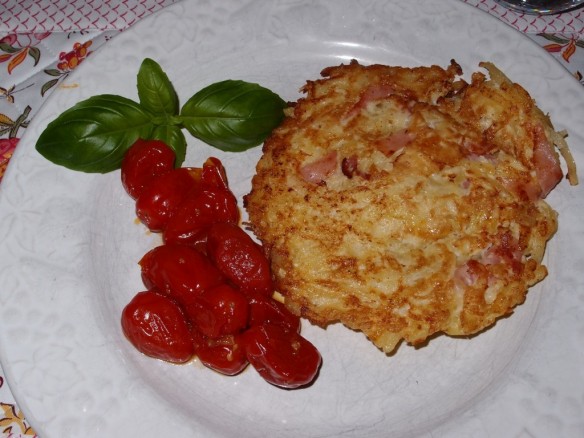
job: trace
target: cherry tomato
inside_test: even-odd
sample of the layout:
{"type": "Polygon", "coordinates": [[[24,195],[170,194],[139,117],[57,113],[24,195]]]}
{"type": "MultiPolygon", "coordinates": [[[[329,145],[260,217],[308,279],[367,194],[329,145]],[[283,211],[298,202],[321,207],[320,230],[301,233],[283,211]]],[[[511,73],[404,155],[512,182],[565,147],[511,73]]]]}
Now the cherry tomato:
{"type": "Polygon", "coordinates": [[[296,315],[292,314],[281,302],[257,292],[248,293],[249,311],[249,326],[254,326],[266,323],[280,325],[285,328],[295,332],[300,332],[301,325],[300,318],[296,315]]]}
{"type": "Polygon", "coordinates": [[[231,376],[240,373],[249,363],[245,355],[245,351],[241,345],[239,337],[234,335],[227,335],[214,339],[208,338],[193,328],[192,334],[195,353],[203,365],[220,373],[231,376]]]}
{"type": "Polygon", "coordinates": [[[211,338],[216,338],[223,335],[240,333],[247,325],[249,313],[249,307],[247,299],[241,292],[226,284],[223,284],[209,289],[204,290],[195,298],[194,302],[186,307],[185,310],[195,327],[204,335],[211,338]]]}
{"type": "Polygon", "coordinates": [[[252,291],[257,291],[272,296],[272,284],[270,266],[269,262],[259,245],[254,242],[241,228],[236,225],[227,223],[215,223],[209,229],[207,235],[207,254],[220,271],[245,293],[252,291]]]}
{"type": "Polygon", "coordinates": [[[155,140],[148,140],[138,139],[130,148],[126,153],[121,166],[121,177],[123,186],[128,194],[135,200],[146,186],[153,178],[168,172],[174,168],[175,154],[173,150],[161,141],[155,140]]]}
{"type": "Polygon", "coordinates": [[[153,178],[142,191],[136,202],[136,213],[138,217],[151,231],[158,232],[163,230],[174,212],[191,191],[197,187],[200,183],[200,169],[188,168],[178,168],[153,178]]]}
{"type": "Polygon", "coordinates": [[[256,370],[265,380],[274,385],[285,388],[296,388],[307,385],[316,377],[322,361],[320,354],[314,345],[294,331],[288,330],[278,325],[270,324],[264,324],[247,329],[242,336],[242,342],[248,360],[256,370]]]}
{"type": "Polygon", "coordinates": [[[204,164],[202,168],[202,182],[205,186],[228,190],[228,182],[226,172],[220,160],[214,157],[209,157],[204,164]]]}
{"type": "Polygon", "coordinates": [[[143,256],[139,263],[141,267],[142,278],[147,289],[155,288],[174,297],[181,305],[188,306],[204,290],[225,283],[225,278],[221,273],[209,260],[206,256],[195,249],[184,245],[162,245],[151,250],[143,256]]]}
{"type": "Polygon", "coordinates": [[[184,363],[191,359],[194,354],[194,347],[188,322],[182,309],[170,296],[154,291],[145,291],[137,294],[123,310],[121,321],[123,332],[130,342],[141,352],[152,357],[175,363],[184,363]]]}
{"type": "Polygon", "coordinates": [[[219,222],[225,222],[237,224],[240,216],[236,198],[230,191],[211,187],[192,191],[182,202],[170,219],[164,231],[164,242],[169,243],[194,244],[205,240],[207,229],[213,224],[219,222]]]}

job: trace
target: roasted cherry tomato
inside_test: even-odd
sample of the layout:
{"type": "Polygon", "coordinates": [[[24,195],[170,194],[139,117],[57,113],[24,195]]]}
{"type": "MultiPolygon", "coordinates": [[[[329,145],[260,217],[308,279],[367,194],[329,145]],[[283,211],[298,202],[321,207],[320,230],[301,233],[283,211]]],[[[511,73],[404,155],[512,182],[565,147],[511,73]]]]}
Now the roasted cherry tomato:
{"type": "Polygon", "coordinates": [[[207,337],[193,328],[192,335],[195,353],[201,362],[207,367],[226,375],[235,375],[241,372],[249,363],[246,357],[245,352],[241,344],[238,336],[232,335],[228,335],[213,339],[207,337]]]}
{"type": "Polygon", "coordinates": [[[191,304],[202,291],[224,283],[226,279],[217,268],[211,263],[207,257],[193,248],[182,245],[162,245],[151,250],[143,256],[139,263],[141,267],[142,278],[147,289],[156,288],[162,292],[168,293],[184,306],[191,304]]]}
{"type": "Polygon", "coordinates": [[[121,321],[123,332],[130,342],[141,352],[152,357],[175,363],[184,363],[191,359],[194,354],[194,347],[189,325],[182,309],[170,296],[154,291],[145,291],[137,294],[123,310],[121,321]]]}
{"type": "Polygon", "coordinates": [[[161,141],[155,140],[148,140],[138,139],[130,148],[126,153],[121,166],[121,177],[123,186],[128,194],[135,200],[146,186],[153,178],[168,172],[174,168],[175,158],[175,153],[171,148],[161,141]]]}
{"type": "Polygon", "coordinates": [[[151,231],[158,232],[163,230],[173,214],[181,203],[191,191],[199,186],[201,169],[192,168],[177,168],[152,179],[142,191],[136,202],[136,213],[138,217],[151,231]]]}
{"type": "Polygon", "coordinates": [[[236,225],[227,223],[217,223],[210,227],[207,234],[207,253],[215,265],[237,286],[244,292],[257,291],[272,296],[272,285],[270,265],[260,246],[253,241],[241,228],[236,225]]]}
{"type": "Polygon", "coordinates": [[[266,323],[280,325],[292,331],[300,332],[301,325],[300,318],[296,315],[292,314],[282,303],[261,293],[253,292],[248,293],[249,311],[249,326],[254,326],[266,323]]]}
{"type": "Polygon", "coordinates": [[[225,170],[220,160],[214,157],[211,157],[207,159],[202,168],[202,181],[203,185],[209,187],[213,187],[221,189],[228,190],[228,184],[227,175],[225,170]]]}
{"type": "Polygon", "coordinates": [[[246,297],[241,292],[227,284],[223,284],[209,289],[204,290],[197,296],[192,304],[186,306],[185,310],[187,314],[196,328],[207,337],[216,338],[223,335],[236,334],[247,327],[249,312],[249,305],[246,297]]]}
{"type": "Polygon", "coordinates": [[[320,354],[313,344],[294,331],[288,330],[281,326],[272,324],[263,324],[248,329],[242,336],[242,341],[248,360],[261,376],[270,383],[283,388],[295,388],[307,385],[316,377],[322,361],[320,354]]]}
{"type": "Polygon", "coordinates": [[[228,190],[211,187],[203,188],[193,191],[185,198],[169,220],[164,232],[164,242],[169,243],[195,244],[206,240],[206,230],[213,224],[219,222],[238,223],[240,215],[235,196],[228,190]]]}

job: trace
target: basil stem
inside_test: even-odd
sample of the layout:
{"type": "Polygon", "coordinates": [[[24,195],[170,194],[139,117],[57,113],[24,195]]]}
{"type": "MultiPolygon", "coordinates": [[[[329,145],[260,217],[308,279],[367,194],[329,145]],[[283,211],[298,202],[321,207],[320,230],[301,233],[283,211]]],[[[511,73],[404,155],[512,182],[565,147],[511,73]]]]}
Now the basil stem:
{"type": "Polygon", "coordinates": [[[180,167],[184,161],[186,156],[187,143],[184,134],[179,126],[171,125],[160,125],[155,127],[151,136],[151,139],[162,141],[172,149],[175,153],[175,167],[180,167]]]}

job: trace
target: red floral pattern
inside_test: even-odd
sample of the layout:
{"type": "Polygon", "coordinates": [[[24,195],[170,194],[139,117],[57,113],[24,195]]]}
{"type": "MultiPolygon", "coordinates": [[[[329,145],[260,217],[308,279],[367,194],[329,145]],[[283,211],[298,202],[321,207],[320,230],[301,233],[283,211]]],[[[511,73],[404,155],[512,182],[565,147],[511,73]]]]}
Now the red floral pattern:
{"type": "Polygon", "coordinates": [[[0,182],[3,176],[9,160],[12,156],[17,144],[18,144],[19,138],[10,138],[6,139],[0,139],[0,182]]]}
{"type": "Polygon", "coordinates": [[[44,33],[22,34],[11,34],[6,36],[0,40],[0,51],[5,53],[0,54],[0,63],[7,63],[7,70],[8,74],[12,73],[14,69],[21,65],[29,56],[34,62],[35,67],[39,61],[41,54],[41,50],[37,47],[38,43],[49,36],[49,32],[44,33]]]}
{"type": "Polygon", "coordinates": [[[541,36],[553,42],[542,47],[551,53],[560,53],[563,59],[567,63],[569,63],[571,58],[574,56],[578,48],[584,49],[584,39],[580,39],[575,35],[568,38],[551,34],[538,34],[541,36]]]}
{"type": "Polygon", "coordinates": [[[92,41],[90,40],[83,43],[75,43],[72,50],[68,52],[61,52],[59,56],[59,61],[55,69],[45,69],[44,72],[48,75],[55,78],[45,83],[41,88],[41,96],[43,96],[60,81],[67,77],[69,73],[82,63],[83,60],[92,53],[87,49],[92,45],[92,41]]]}

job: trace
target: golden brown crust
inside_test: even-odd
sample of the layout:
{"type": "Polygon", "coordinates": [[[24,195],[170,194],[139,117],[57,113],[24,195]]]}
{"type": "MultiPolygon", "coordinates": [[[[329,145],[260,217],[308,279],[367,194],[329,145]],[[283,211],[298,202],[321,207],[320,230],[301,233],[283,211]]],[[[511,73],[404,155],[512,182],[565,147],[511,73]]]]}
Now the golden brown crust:
{"type": "Polygon", "coordinates": [[[264,144],[262,156],[245,202],[253,230],[270,255],[277,287],[291,310],[322,326],[337,322],[361,331],[383,351],[391,352],[402,339],[417,345],[433,334],[468,335],[480,331],[524,301],[527,289],[548,274],[541,262],[546,242],[557,229],[556,214],[541,198],[557,183],[557,155],[550,141],[551,124],[522,87],[512,83],[490,64],[491,80],[476,72],[470,84],[460,80],[461,68],[453,61],[448,68],[432,67],[407,68],[376,65],[365,67],[355,63],[324,69],[322,79],[307,82],[303,89],[307,95],[296,103],[283,123],[264,144]]]}

